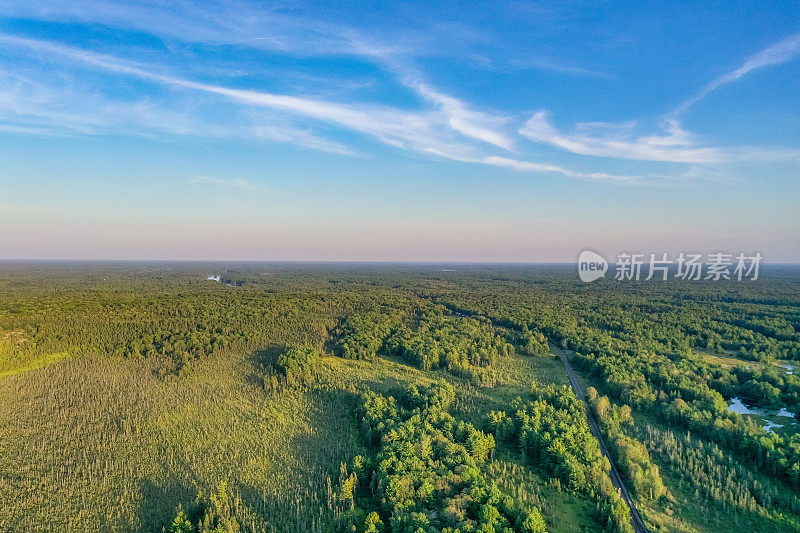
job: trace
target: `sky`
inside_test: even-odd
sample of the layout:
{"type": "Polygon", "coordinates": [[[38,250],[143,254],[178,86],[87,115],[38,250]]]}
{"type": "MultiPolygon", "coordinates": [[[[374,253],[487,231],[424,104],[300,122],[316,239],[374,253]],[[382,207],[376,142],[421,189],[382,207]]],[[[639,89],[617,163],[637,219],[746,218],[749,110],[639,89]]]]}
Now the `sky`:
{"type": "Polygon", "coordinates": [[[309,2],[37,0],[4,0],[0,5],[0,259],[131,259],[552,262],[574,261],[584,248],[604,253],[760,252],[767,262],[800,262],[800,2],[309,2]]]}

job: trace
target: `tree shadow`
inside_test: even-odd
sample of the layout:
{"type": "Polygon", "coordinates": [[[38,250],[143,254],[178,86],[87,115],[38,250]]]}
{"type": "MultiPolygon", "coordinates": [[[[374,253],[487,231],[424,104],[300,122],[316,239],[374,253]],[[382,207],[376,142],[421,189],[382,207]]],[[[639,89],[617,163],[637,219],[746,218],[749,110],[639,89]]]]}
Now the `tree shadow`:
{"type": "Polygon", "coordinates": [[[174,518],[179,504],[183,505],[184,509],[190,511],[197,496],[196,489],[188,487],[173,477],[159,484],[150,479],[144,479],[139,482],[139,487],[142,498],[137,514],[140,521],[140,527],[137,531],[147,531],[160,532],[163,527],[168,527],[174,518]]]}
{"type": "Polygon", "coordinates": [[[339,319],[336,326],[328,331],[328,334],[323,342],[322,347],[323,352],[329,354],[336,355],[340,355],[337,352],[337,346],[340,339],[339,334],[339,329],[346,317],[344,317],[339,319]]]}
{"type": "Polygon", "coordinates": [[[291,486],[283,487],[287,492],[276,498],[269,487],[261,487],[245,484],[238,484],[237,489],[242,502],[253,511],[278,530],[295,532],[328,531],[327,524],[332,515],[328,509],[328,479],[332,489],[336,490],[341,462],[352,466],[352,459],[357,455],[367,453],[362,432],[355,415],[355,410],[359,402],[359,394],[341,389],[326,390],[314,389],[305,391],[309,407],[307,418],[304,424],[313,429],[299,434],[290,440],[288,446],[293,459],[292,474],[294,481],[291,486]]]}
{"type": "Polygon", "coordinates": [[[245,381],[249,384],[261,388],[265,388],[265,378],[275,374],[274,370],[274,366],[277,361],[278,357],[288,349],[287,345],[279,344],[272,344],[263,349],[252,352],[247,358],[250,368],[245,377],[245,381]]]}

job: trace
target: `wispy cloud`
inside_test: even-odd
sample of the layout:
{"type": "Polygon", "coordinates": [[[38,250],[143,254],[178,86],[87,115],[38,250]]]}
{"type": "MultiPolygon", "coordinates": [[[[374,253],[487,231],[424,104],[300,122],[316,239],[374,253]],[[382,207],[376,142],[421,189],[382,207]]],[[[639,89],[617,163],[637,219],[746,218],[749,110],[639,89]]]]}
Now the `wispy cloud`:
{"type": "Polygon", "coordinates": [[[256,188],[256,185],[246,180],[237,178],[221,178],[203,175],[201,176],[197,176],[189,180],[190,183],[197,184],[213,185],[218,186],[237,188],[251,190],[256,188]]]}
{"type": "Polygon", "coordinates": [[[22,135],[31,135],[49,137],[63,136],[63,133],[50,128],[34,127],[0,124],[0,131],[22,135]]]}
{"type": "Polygon", "coordinates": [[[640,182],[645,176],[625,175],[620,175],[596,172],[597,173],[586,173],[573,171],[559,166],[518,160],[514,159],[496,156],[490,156],[481,161],[485,164],[512,169],[518,171],[544,173],[557,173],[572,178],[576,178],[590,180],[601,180],[627,184],[640,182]]]}
{"type": "Polygon", "coordinates": [[[353,56],[368,57],[372,55],[403,54],[411,52],[413,41],[409,40],[403,44],[386,45],[367,38],[350,27],[330,22],[319,16],[301,15],[299,7],[293,15],[289,10],[262,3],[255,3],[244,0],[212,0],[204,2],[145,0],[134,2],[123,2],[112,0],[85,0],[79,3],[66,0],[53,0],[46,2],[32,2],[24,0],[11,0],[0,4],[0,16],[15,17],[62,22],[66,21],[93,24],[144,32],[157,36],[169,47],[179,47],[184,43],[203,43],[209,45],[230,45],[268,51],[289,53],[301,56],[353,56]]]}
{"type": "Polygon", "coordinates": [[[672,115],[677,117],[697,102],[720,87],[735,81],[754,70],[768,66],[780,64],[796,58],[800,53],[800,34],[796,34],[749,57],[741,66],[725,75],[718,78],[706,85],[696,94],[683,102],[673,111],[672,115]]]}
{"type": "Polygon", "coordinates": [[[435,150],[429,150],[430,154],[466,163],[478,164],[504,168],[522,172],[553,174],[557,174],[571,178],[590,180],[605,180],[618,183],[636,183],[648,178],[654,178],[657,176],[625,175],[602,173],[587,173],[575,171],[561,166],[517,159],[500,156],[491,156],[480,158],[464,157],[451,154],[440,153],[435,150]]]}
{"type": "MultiPolygon", "coordinates": [[[[386,144],[399,148],[458,161],[511,168],[533,172],[556,172],[569,177],[618,179],[623,178],[602,173],[584,174],[546,164],[526,162],[513,167],[500,157],[482,155],[478,147],[459,138],[460,136],[508,149],[512,146],[512,141],[498,130],[507,120],[469,109],[463,102],[439,92],[424,84],[416,83],[413,87],[427,99],[437,104],[438,109],[430,111],[412,111],[372,104],[342,104],[317,99],[232,88],[200,82],[158,72],[148,66],[111,56],[47,41],[29,39],[7,34],[0,34],[0,43],[55,56],[90,67],[122,75],[132,76],[166,86],[181,88],[220,96],[240,104],[276,110],[334,125],[370,136],[386,144]]],[[[266,124],[261,131],[266,135],[281,138],[280,132],[266,124]]],[[[337,146],[318,139],[319,148],[337,151],[337,146]]],[[[301,140],[309,145],[309,139],[299,135],[301,140]]],[[[293,141],[292,135],[282,140],[293,141]]]]}
{"type": "Polygon", "coordinates": [[[322,137],[306,129],[295,127],[274,119],[270,123],[261,122],[247,128],[243,133],[255,138],[276,142],[293,144],[301,147],[340,155],[353,156],[359,155],[357,151],[342,144],[322,137]]]}
{"type": "Polygon", "coordinates": [[[39,53],[48,53],[92,67],[119,74],[132,76],[160,84],[218,95],[242,104],[279,110],[341,126],[370,135],[393,146],[423,150],[431,145],[443,146],[435,129],[435,114],[410,112],[384,106],[356,104],[352,105],[333,103],[322,100],[250,90],[236,89],[184,79],[179,77],[161,74],[142,65],[104,54],[100,54],[51,42],[21,38],[10,35],[0,34],[0,42],[29,49],[39,53]]]}
{"type": "Polygon", "coordinates": [[[442,93],[423,83],[413,80],[407,80],[407,84],[423,97],[441,107],[447,118],[447,123],[455,130],[464,135],[508,150],[512,149],[513,141],[499,129],[507,123],[506,119],[469,109],[463,102],[451,96],[442,93]]]}
{"type": "Polygon", "coordinates": [[[584,123],[577,126],[575,132],[566,134],[555,129],[550,122],[546,111],[539,111],[532,116],[520,130],[520,134],[534,141],[553,145],[577,154],[625,159],[687,163],[720,163],[725,158],[719,148],[697,147],[691,135],[682,129],[676,120],[666,121],[666,133],[662,135],[637,136],[633,134],[634,123],[612,124],[584,123]]]}
{"type": "MultiPolygon", "coordinates": [[[[180,47],[180,43],[202,43],[210,45],[230,45],[268,51],[285,52],[302,56],[353,56],[363,58],[402,57],[446,57],[460,61],[466,58],[474,66],[479,64],[491,70],[508,69],[532,69],[559,72],[582,76],[598,74],[592,70],[574,66],[562,58],[552,57],[552,52],[537,57],[524,50],[517,49],[500,36],[485,28],[449,20],[394,20],[377,28],[357,21],[344,22],[343,17],[329,16],[339,10],[331,5],[323,17],[315,8],[299,4],[290,10],[279,6],[242,0],[210,0],[202,2],[143,0],[128,2],[113,0],[51,0],[44,2],[25,0],[8,0],[0,4],[0,16],[66,22],[95,24],[157,35],[168,46],[180,47]],[[487,47],[496,51],[490,58],[485,55],[487,47]]],[[[534,20],[542,21],[538,13],[534,20]]]]}
{"type": "Polygon", "coordinates": [[[783,161],[800,160],[800,149],[766,148],[748,146],[730,147],[718,147],[702,146],[693,134],[683,129],[676,118],[664,118],[663,133],[652,135],[639,135],[635,133],[636,123],[631,122],[620,124],[592,123],[579,123],[571,133],[560,132],[550,122],[547,112],[539,111],[532,116],[520,130],[520,134],[533,141],[558,147],[576,154],[621,159],[709,165],[753,161],[783,161]]]}
{"type": "Polygon", "coordinates": [[[780,148],[774,149],[748,146],[732,147],[721,147],[703,146],[694,135],[682,128],[678,117],[688,108],[720,87],[737,80],[754,70],[771,65],[781,64],[800,55],[800,33],[765,49],[749,58],[737,69],[713,81],[692,97],[686,100],[663,120],[661,134],[637,135],[635,121],[619,124],[597,123],[578,123],[573,132],[567,133],[558,130],[551,124],[547,111],[539,111],[532,116],[518,132],[533,141],[558,147],[576,154],[622,159],[697,164],[718,164],[735,162],[758,161],[800,160],[800,150],[780,148]]]}
{"type": "MultiPolygon", "coordinates": [[[[230,138],[264,140],[281,143],[289,143],[305,148],[344,155],[356,155],[355,151],[339,143],[323,138],[306,128],[294,125],[291,121],[274,113],[228,113],[221,116],[217,113],[202,113],[202,105],[197,102],[179,100],[166,103],[152,97],[124,100],[109,98],[95,90],[83,88],[79,82],[81,76],[71,76],[64,72],[58,72],[55,79],[48,79],[49,73],[39,73],[39,77],[25,74],[22,69],[8,71],[0,68],[0,130],[20,134],[45,136],[118,134],[151,137],[174,135],[214,138],[230,138]]],[[[61,53],[67,59],[93,63],[96,68],[132,75],[145,75],[141,65],[91,53],[81,53],[77,50],[48,43],[15,38],[0,34],[0,42],[55,54],[61,53]]]]}

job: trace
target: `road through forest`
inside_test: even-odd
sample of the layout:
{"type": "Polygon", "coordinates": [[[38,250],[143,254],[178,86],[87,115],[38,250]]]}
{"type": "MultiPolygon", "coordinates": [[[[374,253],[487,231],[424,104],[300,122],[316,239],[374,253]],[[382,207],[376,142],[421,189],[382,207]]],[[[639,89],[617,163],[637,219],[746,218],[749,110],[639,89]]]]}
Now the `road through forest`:
{"type": "Polygon", "coordinates": [[[559,355],[564,366],[572,389],[577,397],[583,402],[585,407],[588,421],[591,430],[598,442],[603,455],[608,458],[611,465],[610,477],[615,487],[620,490],[620,495],[629,507],[631,516],[631,524],[635,533],[647,533],[648,531],[620,475],[610,454],[596,421],[591,413],[588,403],[566,356],[562,350],[551,344],[552,352],[559,355]]]}

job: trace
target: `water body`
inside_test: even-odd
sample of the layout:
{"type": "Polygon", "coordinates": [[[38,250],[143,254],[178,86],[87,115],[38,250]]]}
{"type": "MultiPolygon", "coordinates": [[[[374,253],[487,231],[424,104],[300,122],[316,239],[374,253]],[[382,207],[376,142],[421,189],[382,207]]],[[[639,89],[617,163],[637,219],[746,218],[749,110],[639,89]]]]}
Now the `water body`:
{"type": "Polygon", "coordinates": [[[766,431],[771,433],[773,428],[778,428],[783,427],[783,424],[777,424],[769,420],[765,420],[766,424],[763,426],[766,431]]]}
{"type": "Polygon", "coordinates": [[[731,402],[728,407],[729,411],[743,415],[761,415],[765,414],[764,410],[760,408],[756,407],[751,408],[745,405],[740,398],[736,397],[731,399],[731,402]]]}
{"type": "Polygon", "coordinates": [[[241,280],[237,280],[226,278],[222,278],[221,275],[211,275],[206,278],[206,280],[215,281],[219,283],[233,287],[240,287],[244,285],[245,281],[241,280]]]}
{"type": "Polygon", "coordinates": [[[794,414],[789,411],[784,407],[778,410],[761,408],[755,406],[751,407],[744,404],[740,398],[736,397],[731,399],[731,402],[728,407],[729,411],[743,415],[753,415],[762,419],[763,424],[762,426],[766,431],[771,432],[773,428],[783,427],[788,424],[794,426],[794,414]],[[793,419],[787,422],[787,424],[778,424],[772,421],[762,418],[767,416],[772,417],[780,417],[793,419]]]}
{"type": "Polygon", "coordinates": [[[798,365],[795,363],[787,361],[776,361],[777,365],[785,369],[787,374],[792,374],[797,371],[798,365]]]}

